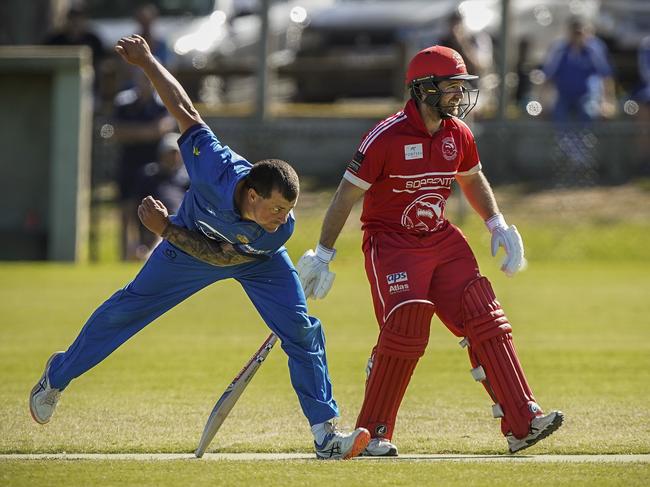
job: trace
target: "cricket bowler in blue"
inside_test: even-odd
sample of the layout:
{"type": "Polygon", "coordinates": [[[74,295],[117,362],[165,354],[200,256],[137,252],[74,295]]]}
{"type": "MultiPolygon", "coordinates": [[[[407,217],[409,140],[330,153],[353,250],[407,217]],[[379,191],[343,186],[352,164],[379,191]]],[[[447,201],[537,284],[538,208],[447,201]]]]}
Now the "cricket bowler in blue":
{"type": "Polygon", "coordinates": [[[67,351],[54,353],[47,362],[43,375],[30,393],[30,411],[36,422],[43,424],[50,420],[60,395],[70,382],[100,362],[132,336],[165,312],[206,286],[231,277],[240,283],[267,325],[279,338],[288,357],[291,381],[315,438],[315,448],[318,458],[347,459],[363,453],[371,436],[364,427],[347,434],[337,430],[333,420],[339,415],[328,372],[323,332],[319,320],[308,314],[305,297],[296,272],[284,246],[294,230],[293,210],[299,194],[298,176],[288,163],[275,159],[266,159],[253,165],[221,143],[203,121],[178,81],[152,56],[148,45],[141,36],[122,37],[115,50],[128,62],[142,69],[177,122],[182,134],[178,142],[191,182],[177,215],[169,217],[163,204],[151,197],[145,198],[138,209],[139,217],[147,228],[163,238],[134,280],[114,294],[91,315],[74,342],[67,351]]]}

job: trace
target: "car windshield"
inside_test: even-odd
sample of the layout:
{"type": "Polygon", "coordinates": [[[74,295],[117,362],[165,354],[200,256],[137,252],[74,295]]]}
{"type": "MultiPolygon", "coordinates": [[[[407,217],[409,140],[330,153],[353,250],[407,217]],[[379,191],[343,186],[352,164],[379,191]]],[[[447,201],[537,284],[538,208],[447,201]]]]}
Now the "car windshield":
{"type": "Polygon", "coordinates": [[[144,4],[154,4],[158,8],[160,16],[181,16],[185,15],[196,16],[201,16],[208,15],[213,12],[215,0],[150,0],[144,1],[122,0],[86,0],[85,4],[89,18],[94,19],[131,17],[136,8],[144,4]]]}

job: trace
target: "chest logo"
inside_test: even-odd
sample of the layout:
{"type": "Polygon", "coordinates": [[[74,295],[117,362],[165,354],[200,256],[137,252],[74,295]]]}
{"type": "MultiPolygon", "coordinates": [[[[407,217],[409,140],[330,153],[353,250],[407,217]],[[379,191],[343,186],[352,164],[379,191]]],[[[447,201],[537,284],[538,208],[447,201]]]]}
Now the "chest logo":
{"type": "Polygon", "coordinates": [[[442,154],[445,160],[450,161],[455,160],[458,154],[456,145],[453,137],[446,137],[442,139],[442,154]]]}
{"type": "Polygon", "coordinates": [[[221,240],[229,243],[233,243],[232,241],[222,234],[216,229],[207,223],[200,220],[196,220],[195,223],[198,229],[207,237],[214,240],[221,240]]]}
{"type": "Polygon", "coordinates": [[[198,147],[193,147],[193,154],[194,156],[198,156],[200,155],[200,151],[198,147]]]}
{"type": "Polygon", "coordinates": [[[237,234],[236,237],[240,243],[246,244],[250,243],[249,239],[244,235],[240,234],[237,234]]]}
{"type": "Polygon", "coordinates": [[[419,144],[409,144],[404,146],[404,154],[405,160],[423,159],[423,146],[420,142],[419,144]]]}
{"type": "Polygon", "coordinates": [[[401,223],[406,229],[418,232],[435,232],[443,225],[445,221],[444,217],[445,199],[439,195],[430,193],[422,196],[414,200],[411,204],[407,206],[402,215],[401,223]]]}

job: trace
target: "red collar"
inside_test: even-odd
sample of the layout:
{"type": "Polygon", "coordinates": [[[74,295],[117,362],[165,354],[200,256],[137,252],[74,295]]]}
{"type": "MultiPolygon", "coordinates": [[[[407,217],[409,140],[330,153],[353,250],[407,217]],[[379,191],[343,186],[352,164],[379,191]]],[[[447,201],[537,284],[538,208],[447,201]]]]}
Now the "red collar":
{"type": "MultiPolygon", "coordinates": [[[[435,133],[433,135],[429,133],[426,127],[414,100],[410,99],[405,105],[404,112],[407,116],[407,121],[416,131],[421,132],[425,135],[429,137],[434,137],[435,133]]],[[[447,121],[443,120],[442,121],[440,129],[444,129],[447,121]]]]}

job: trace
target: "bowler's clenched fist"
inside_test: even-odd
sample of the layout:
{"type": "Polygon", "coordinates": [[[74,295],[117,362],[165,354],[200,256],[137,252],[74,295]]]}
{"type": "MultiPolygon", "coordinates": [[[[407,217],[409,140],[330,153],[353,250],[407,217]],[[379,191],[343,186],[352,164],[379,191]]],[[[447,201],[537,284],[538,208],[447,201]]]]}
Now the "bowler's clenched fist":
{"type": "Polygon", "coordinates": [[[115,50],[124,60],[133,65],[140,66],[153,57],[146,41],[140,35],[135,34],[133,35],[124,37],[119,40],[115,46],[115,50]]]}
{"type": "Polygon", "coordinates": [[[151,196],[146,196],[138,207],[138,216],[144,226],[156,235],[161,236],[169,224],[168,210],[160,200],[156,200],[151,196]]]}

